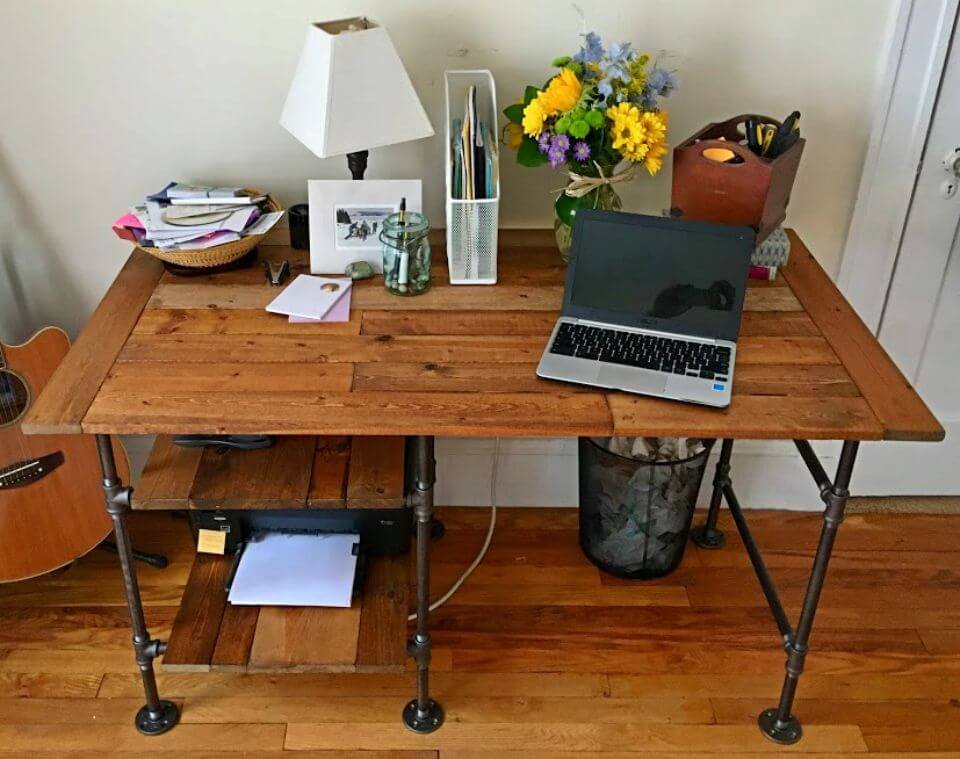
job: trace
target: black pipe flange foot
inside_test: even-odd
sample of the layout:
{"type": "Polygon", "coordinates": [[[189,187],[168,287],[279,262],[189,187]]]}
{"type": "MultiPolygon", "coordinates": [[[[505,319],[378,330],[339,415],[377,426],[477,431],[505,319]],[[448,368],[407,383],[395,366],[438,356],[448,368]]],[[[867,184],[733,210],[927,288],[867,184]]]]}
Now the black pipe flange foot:
{"type": "Polygon", "coordinates": [[[153,736],[163,734],[171,729],[178,723],[180,716],[179,707],[174,703],[167,700],[161,700],[159,712],[151,713],[147,706],[142,707],[138,712],[135,719],[135,726],[142,735],[153,736]]]}
{"type": "Polygon", "coordinates": [[[802,730],[800,722],[795,717],[791,716],[784,722],[777,719],[777,709],[772,708],[763,711],[758,718],[758,725],[765,736],[777,744],[786,745],[797,743],[802,738],[802,730]]]}
{"type": "Polygon", "coordinates": [[[416,698],[405,706],[402,716],[403,723],[410,731],[420,734],[426,734],[431,733],[438,729],[443,723],[445,715],[441,706],[434,699],[429,699],[426,714],[421,714],[418,708],[416,698]]]}
{"type": "Polygon", "coordinates": [[[717,550],[723,548],[726,544],[725,536],[723,532],[715,528],[710,528],[705,525],[701,525],[692,529],[690,534],[693,541],[698,547],[710,550],[717,550]]]}

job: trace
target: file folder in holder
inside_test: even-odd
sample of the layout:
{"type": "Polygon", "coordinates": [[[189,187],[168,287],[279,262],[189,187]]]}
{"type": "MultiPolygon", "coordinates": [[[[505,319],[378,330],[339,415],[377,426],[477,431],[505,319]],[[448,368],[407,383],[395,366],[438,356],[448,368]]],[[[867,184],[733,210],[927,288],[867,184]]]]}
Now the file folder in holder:
{"type": "Polygon", "coordinates": [[[446,235],[450,284],[495,284],[497,280],[497,242],[500,187],[499,182],[499,137],[494,79],[489,70],[456,70],[445,72],[446,104],[446,235]],[[464,130],[468,93],[471,86],[476,87],[474,130],[464,130]],[[472,134],[472,150],[465,157],[464,148],[468,131],[472,134]],[[473,182],[469,180],[475,171],[482,171],[484,175],[473,182]],[[475,197],[477,186],[482,188],[481,197],[475,197]]]}

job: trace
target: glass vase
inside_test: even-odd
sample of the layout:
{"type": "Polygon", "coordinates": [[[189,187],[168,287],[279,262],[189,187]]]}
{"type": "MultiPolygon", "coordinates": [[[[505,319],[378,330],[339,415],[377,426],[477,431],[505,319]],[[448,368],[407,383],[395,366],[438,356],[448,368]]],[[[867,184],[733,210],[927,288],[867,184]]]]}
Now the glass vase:
{"type": "MultiPolygon", "coordinates": [[[[622,200],[612,185],[608,184],[602,184],[582,197],[577,205],[578,209],[588,208],[601,210],[618,211],[622,210],[622,200]]],[[[555,216],[554,226],[556,243],[564,263],[569,263],[570,250],[572,239],[572,226],[562,221],[555,216]]]]}
{"type": "Polygon", "coordinates": [[[430,228],[427,218],[422,214],[410,211],[392,214],[385,219],[379,236],[382,243],[384,287],[394,295],[409,296],[421,294],[429,288],[431,276],[431,254],[428,236],[430,228]]]}

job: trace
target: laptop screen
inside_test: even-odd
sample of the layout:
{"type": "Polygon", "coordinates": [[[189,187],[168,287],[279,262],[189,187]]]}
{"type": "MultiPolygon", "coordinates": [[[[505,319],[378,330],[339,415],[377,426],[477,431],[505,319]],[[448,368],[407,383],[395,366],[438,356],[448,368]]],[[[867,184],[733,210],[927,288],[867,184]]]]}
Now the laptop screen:
{"type": "Polygon", "coordinates": [[[582,211],[577,214],[564,306],[564,315],[710,338],[737,340],[750,257],[754,246],[754,232],[749,228],[684,221],[630,214],[592,211],[582,211]]]}

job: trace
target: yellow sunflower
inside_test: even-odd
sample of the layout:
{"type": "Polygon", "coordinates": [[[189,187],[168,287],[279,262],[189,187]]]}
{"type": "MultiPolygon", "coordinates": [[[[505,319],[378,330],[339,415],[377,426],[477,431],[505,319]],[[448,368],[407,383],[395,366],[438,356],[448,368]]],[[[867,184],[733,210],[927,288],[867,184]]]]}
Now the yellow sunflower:
{"type": "Polygon", "coordinates": [[[569,68],[564,68],[548,83],[547,87],[538,97],[542,109],[548,117],[571,110],[578,103],[582,93],[582,84],[575,74],[569,68]]]}
{"type": "Polygon", "coordinates": [[[522,125],[524,133],[533,137],[538,137],[543,130],[544,122],[547,116],[539,102],[540,98],[535,98],[524,108],[522,121],[522,125]]]}

